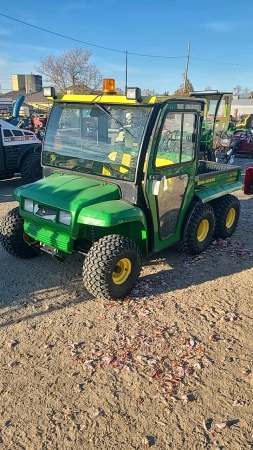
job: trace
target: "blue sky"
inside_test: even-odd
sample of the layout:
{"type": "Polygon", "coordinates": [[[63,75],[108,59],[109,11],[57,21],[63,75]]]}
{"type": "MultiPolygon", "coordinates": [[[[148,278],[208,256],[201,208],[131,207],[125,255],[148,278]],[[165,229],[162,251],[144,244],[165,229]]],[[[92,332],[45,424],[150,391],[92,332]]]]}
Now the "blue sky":
{"type": "Polygon", "coordinates": [[[45,0],[38,2],[25,0],[3,3],[0,13],[41,28],[86,42],[82,44],[73,40],[65,39],[9,19],[0,15],[0,82],[3,93],[11,89],[11,74],[37,73],[35,69],[45,57],[52,54],[56,56],[65,51],[79,47],[92,52],[90,62],[96,65],[104,77],[115,78],[117,87],[125,89],[125,52],[128,51],[128,85],[153,90],[160,93],[167,91],[172,94],[183,80],[182,75],[185,69],[188,42],[191,47],[189,63],[188,77],[197,91],[208,87],[225,91],[232,91],[234,86],[238,85],[253,91],[253,65],[251,41],[251,31],[253,27],[253,2],[248,2],[246,7],[236,6],[229,0],[205,2],[201,0],[141,0],[137,1],[109,0],[45,0]],[[117,50],[118,51],[103,50],[100,46],[117,50]],[[130,54],[135,53],[153,56],[147,57],[130,54]]]}

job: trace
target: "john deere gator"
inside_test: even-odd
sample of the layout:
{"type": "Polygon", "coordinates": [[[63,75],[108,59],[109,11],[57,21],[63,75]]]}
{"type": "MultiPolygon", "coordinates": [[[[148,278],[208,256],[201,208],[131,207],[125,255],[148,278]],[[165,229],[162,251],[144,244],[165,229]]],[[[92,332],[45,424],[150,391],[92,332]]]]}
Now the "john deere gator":
{"type": "Polygon", "coordinates": [[[85,288],[94,296],[107,299],[125,298],[140,275],[143,257],[179,243],[186,253],[197,254],[206,249],[213,237],[226,238],[232,235],[236,228],[240,212],[239,200],[231,194],[242,187],[240,180],[241,168],[203,160],[199,157],[203,140],[203,123],[207,118],[209,100],[202,94],[184,98],[160,96],[143,97],[139,88],[127,88],[125,95],[116,95],[115,80],[105,79],[102,94],[90,95],[56,95],[53,88],[45,88],[45,95],[55,100],[48,123],[42,153],[43,179],[31,184],[16,188],[13,195],[19,205],[8,213],[2,222],[0,238],[3,248],[16,258],[31,258],[46,252],[62,260],[68,254],[79,252],[84,255],[83,280],[85,288]]]}

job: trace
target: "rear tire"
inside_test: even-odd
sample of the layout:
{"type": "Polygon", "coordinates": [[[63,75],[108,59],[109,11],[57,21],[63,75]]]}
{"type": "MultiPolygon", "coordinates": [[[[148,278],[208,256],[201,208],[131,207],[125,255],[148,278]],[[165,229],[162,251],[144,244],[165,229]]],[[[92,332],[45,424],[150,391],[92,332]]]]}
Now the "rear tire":
{"type": "Polygon", "coordinates": [[[129,292],[133,287],[140,274],[142,263],[142,257],[140,249],[133,241],[126,237],[119,235],[111,235],[103,237],[93,244],[85,259],[83,269],[83,279],[85,287],[94,297],[112,300],[113,299],[120,299],[126,297],[129,292]]]}
{"type": "Polygon", "coordinates": [[[18,206],[7,213],[2,222],[0,229],[0,241],[5,251],[17,258],[21,258],[25,259],[34,257],[39,255],[39,253],[27,243],[32,240],[24,232],[23,223],[24,225],[24,219],[20,216],[18,206]]]}
{"type": "Polygon", "coordinates": [[[212,240],[212,236],[214,231],[215,223],[215,218],[213,208],[208,204],[201,204],[196,206],[192,213],[190,218],[185,227],[182,241],[180,242],[180,246],[183,252],[191,254],[196,254],[200,253],[205,250],[212,240]]]}
{"type": "Polygon", "coordinates": [[[40,153],[32,153],[24,156],[21,163],[20,170],[21,176],[24,182],[27,183],[31,183],[37,181],[42,178],[42,173],[41,160],[40,153]]]}
{"type": "Polygon", "coordinates": [[[215,213],[215,227],[214,236],[218,238],[224,239],[229,237],[233,234],[236,229],[240,215],[240,204],[239,200],[234,196],[229,194],[222,197],[212,201],[210,204],[213,208],[215,213]]]}

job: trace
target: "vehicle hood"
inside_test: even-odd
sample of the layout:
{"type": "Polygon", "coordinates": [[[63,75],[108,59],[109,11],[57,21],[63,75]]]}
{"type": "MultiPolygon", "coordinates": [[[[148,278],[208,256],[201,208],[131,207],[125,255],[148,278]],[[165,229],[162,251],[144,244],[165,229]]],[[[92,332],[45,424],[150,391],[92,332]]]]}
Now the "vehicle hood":
{"type": "Polygon", "coordinates": [[[120,192],[118,186],[89,177],[69,174],[53,174],[50,176],[42,179],[34,183],[19,187],[14,192],[14,197],[17,201],[22,202],[22,198],[30,199],[37,203],[47,205],[68,211],[77,212],[83,207],[105,201],[112,200],[116,200],[120,198],[120,192]]]}

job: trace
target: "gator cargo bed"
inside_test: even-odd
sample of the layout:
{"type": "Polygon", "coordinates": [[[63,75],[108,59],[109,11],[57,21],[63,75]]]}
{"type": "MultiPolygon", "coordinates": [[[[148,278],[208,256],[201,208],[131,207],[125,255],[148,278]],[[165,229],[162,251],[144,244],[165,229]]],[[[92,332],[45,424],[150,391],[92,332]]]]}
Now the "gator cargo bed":
{"type": "Polygon", "coordinates": [[[206,202],[218,196],[224,195],[224,190],[228,193],[241,189],[243,185],[240,180],[241,178],[241,172],[242,168],[238,166],[234,166],[208,161],[201,160],[199,162],[197,174],[195,178],[195,192],[197,196],[201,201],[206,202]]]}

